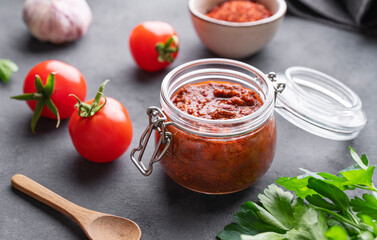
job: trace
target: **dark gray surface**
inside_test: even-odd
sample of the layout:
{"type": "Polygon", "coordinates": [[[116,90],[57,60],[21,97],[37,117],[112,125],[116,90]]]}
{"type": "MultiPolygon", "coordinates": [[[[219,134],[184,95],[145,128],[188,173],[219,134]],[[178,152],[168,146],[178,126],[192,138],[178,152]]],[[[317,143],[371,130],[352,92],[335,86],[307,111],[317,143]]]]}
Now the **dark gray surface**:
{"type": "Polygon", "coordinates": [[[314,68],[336,77],[355,91],[362,99],[369,123],[354,141],[336,142],[315,136],[298,129],[277,115],[278,139],[276,157],[270,169],[262,179],[247,190],[234,194],[222,196],[210,196],[192,192],[181,187],[168,178],[157,163],[151,177],[143,177],[129,159],[129,149],[124,156],[112,163],[102,165],[89,162],[79,156],[71,143],[67,129],[68,121],[63,121],[60,129],[54,129],[54,120],[42,119],[38,125],[36,137],[30,133],[29,124],[32,113],[25,103],[8,99],[13,95],[21,93],[23,80],[30,68],[45,59],[58,59],[76,66],[86,78],[88,87],[88,98],[93,97],[100,83],[108,77],[112,80],[105,90],[106,95],[118,99],[127,107],[134,127],[134,137],[131,147],[135,147],[147,123],[145,111],[149,105],[159,105],[159,91],[162,78],[174,67],[191,60],[214,56],[201,44],[192,27],[185,1],[163,0],[129,1],[119,0],[109,1],[91,0],[89,4],[93,12],[94,20],[86,36],[75,43],[65,46],[42,44],[32,38],[22,20],[22,1],[0,0],[0,58],[10,58],[20,66],[19,72],[15,73],[8,84],[0,84],[0,239],[86,239],[85,235],[74,222],[61,214],[11,188],[10,181],[13,174],[23,173],[71,201],[88,208],[129,218],[140,224],[144,239],[215,239],[216,234],[228,223],[232,221],[232,213],[238,209],[239,205],[248,200],[256,200],[259,193],[279,176],[293,176],[299,173],[298,166],[315,171],[335,172],[351,164],[347,146],[353,146],[359,153],[366,152],[372,163],[376,165],[377,151],[375,144],[377,137],[377,93],[377,40],[360,35],[289,16],[284,21],[277,34],[264,50],[244,61],[264,71],[282,71],[289,66],[298,65],[314,68]],[[161,20],[171,23],[179,34],[181,41],[181,50],[178,58],[170,68],[158,73],[147,73],[138,69],[133,62],[128,47],[128,37],[133,27],[144,20],[161,20]]]}

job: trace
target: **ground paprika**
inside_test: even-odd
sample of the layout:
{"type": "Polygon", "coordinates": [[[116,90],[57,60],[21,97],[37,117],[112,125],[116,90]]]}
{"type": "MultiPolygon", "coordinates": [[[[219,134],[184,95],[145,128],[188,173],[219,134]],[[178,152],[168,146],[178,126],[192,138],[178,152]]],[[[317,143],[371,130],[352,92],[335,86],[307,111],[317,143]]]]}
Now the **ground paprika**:
{"type": "Polygon", "coordinates": [[[272,16],[271,12],[262,4],[255,2],[251,1],[235,0],[230,0],[232,1],[227,1],[217,6],[210,11],[206,15],[209,17],[220,20],[232,22],[248,22],[260,20],[272,16]]]}

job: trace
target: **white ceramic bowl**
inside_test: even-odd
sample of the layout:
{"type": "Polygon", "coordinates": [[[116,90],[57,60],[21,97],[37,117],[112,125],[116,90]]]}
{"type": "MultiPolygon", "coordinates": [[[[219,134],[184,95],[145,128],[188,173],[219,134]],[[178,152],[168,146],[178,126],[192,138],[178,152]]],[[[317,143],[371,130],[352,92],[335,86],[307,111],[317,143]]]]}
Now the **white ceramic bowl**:
{"type": "Polygon", "coordinates": [[[194,27],[200,39],[207,48],[216,54],[223,57],[237,59],[241,59],[250,56],[258,51],[268,43],[275,33],[287,10],[287,6],[284,0],[260,0],[256,1],[267,7],[272,12],[272,16],[261,20],[250,22],[240,23],[224,21],[211,18],[205,15],[207,13],[219,4],[227,0],[189,0],[189,8],[194,27]]]}

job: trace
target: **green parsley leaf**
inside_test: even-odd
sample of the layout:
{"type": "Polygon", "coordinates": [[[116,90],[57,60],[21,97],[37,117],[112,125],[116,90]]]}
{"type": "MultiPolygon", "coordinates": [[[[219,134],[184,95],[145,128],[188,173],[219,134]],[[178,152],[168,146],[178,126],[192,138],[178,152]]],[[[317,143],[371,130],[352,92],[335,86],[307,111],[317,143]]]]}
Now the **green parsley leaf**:
{"type": "Polygon", "coordinates": [[[286,192],[281,189],[274,184],[270,184],[264,191],[264,194],[259,194],[258,197],[264,208],[273,216],[283,225],[288,229],[291,229],[294,221],[293,214],[293,208],[292,204],[293,200],[293,196],[290,192],[286,192]]]}
{"type": "Polygon", "coordinates": [[[353,239],[364,240],[376,240],[375,236],[372,236],[374,235],[370,232],[366,231],[367,232],[363,232],[357,236],[358,237],[353,239]]]}
{"type": "Polygon", "coordinates": [[[346,230],[340,226],[338,225],[334,225],[336,226],[332,226],[325,234],[325,237],[329,240],[346,240],[350,239],[346,230]]]}
{"type": "Polygon", "coordinates": [[[282,186],[291,191],[294,191],[297,197],[304,199],[306,196],[311,195],[316,193],[314,190],[310,189],[307,187],[308,183],[308,179],[311,177],[306,177],[302,178],[296,177],[288,178],[290,177],[281,177],[276,180],[276,183],[282,186]]]}
{"type": "Polygon", "coordinates": [[[264,208],[258,205],[251,202],[249,202],[250,206],[254,209],[253,210],[262,221],[275,227],[282,230],[289,230],[289,228],[285,226],[277,219],[270,213],[264,208]]]}
{"type": "Polygon", "coordinates": [[[258,216],[253,210],[248,202],[246,203],[240,207],[240,211],[235,213],[234,216],[234,220],[247,231],[242,231],[243,234],[256,234],[261,232],[274,231],[278,231],[280,230],[262,221],[258,216]],[[250,229],[251,228],[254,230],[250,231],[250,229]]]}
{"type": "Polygon", "coordinates": [[[323,240],[324,234],[328,228],[326,219],[323,213],[322,213],[304,205],[302,205],[296,209],[295,216],[295,228],[292,230],[286,233],[287,239],[294,240],[323,240]]]}
{"type": "Polygon", "coordinates": [[[325,182],[332,184],[342,190],[350,189],[350,187],[346,186],[347,179],[343,176],[336,176],[329,173],[315,173],[305,169],[300,169],[306,174],[291,178],[287,177],[282,177],[277,179],[276,182],[287,189],[295,192],[297,197],[304,198],[317,193],[313,190],[307,187],[308,185],[308,181],[310,178],[322,180],[325,182]]]}
{"type": "Polygon", "coordinates": [[[221,239],[234,240],[241,240],[241,235],[255,235],[259,233],[266,232],[275,232],[282,233],[286,232],[274,226],[264,222],[259,218],[257,213],[254,211],[255,207],[253,202],[247,202],[241,206],[239,211],[234,214],[234,219],[235,223],[232,223],[226,226],[223,231],[220,232],[217,237],[221,239]]]}
{"type": "MultiPolygon", "coordinates": [[[[328,173],[318,173],[318,175],[327,180],[330,180],[334,182],[344,182],[347,180],[342,176],[338,176],[328,173]]],[[[343,185],[342,183],[341,185],[343,185]]]]}
{"type": "Polygon", "coordinates": [[[5,59],[0,59],[0,79],[1,79],[6,83],[8,82],[13,72],[17,72],[18,71],[18,67],[16,64],[9,60],[5,59]]]}
{"type": "Polygon", "coordinates": [[[285,229],[290,229],[290,226],[293,222],[293,206],[295,206],[293,202],[293,196],[290,192],[285,192],[280,188],[275,185],[270,185],[265,191],[265,195],[259,195],[261,202],[266,205],[261,206],[252,202],[247,202],[241,206],[239,211],[234,214],[234,219],[236,223],[232,223],[226,226],[223,231],[220,232],[217,237],[221,239],[234,240],[240,240],[242,235],[255,235],[266,232],[285,233],[285,229]]]}
{"type": "Polygon", "coordinates": [[[324,181],[313,178],[308,179],[308,188],[312,189],[321,195],[328,198],[329,199],[334,203],[334,205],[343,210],[347,210],[349,206],[350,202],[350,201],[347,195],[333,184],[330,184],[324,181]]]}
{"type": "Polygon", "coordinates": [[[374,233],[377,235],[377,227],[376,223],[373,219],[373,218],[367,215],[360,214],[360,218],[364,223],[372,228],[374,233]]]}
{"type": "Polygon", "coordinates": [[[377,199],[373,196],[370,194],[363,194],[362,196],[363,200],[358,197],[356,197],[353,199],[352,199],[350,204],[355,212],[357,212],[360,214],[367,215],[371,217],[375,220],[377,220],[377,199]]]}
{"type": "Polygon", "coordinates": [[[327,229],[326,219],[320,212],[306,206],[301,199],[294,201],[293,195],[272,184],[263,193],[258,196],[262,205],[261,206],[252,202],[247,202],[240,207],[240,211],[235,213],[234,219],[237,223],[232,223],[226,226],[223,231],[218,234],[218,238],[226,240],[241,240],[283,239],[323,239],[324,233],[327,229]]]}
{"type": "Polygon", "coordinates": [[[330,203],[324,199],[318,194],[312,194],[314,195],[307,196],[305,199],[310,203],[316,206],[323,208],[329,209],[335,211],[341,211],[342,209],[340,207],[330,203]]]}
{"type": "Polygon", "coordinates": [[[348,180],[342,184],[347,185],[351,187],[360,187],[358,188],[368,187],[371,191],[373,187],[374,188],[372,181],[372,177],[374,172],[375,167],[371,166],[366,169],[367,170],[361,169],[348,171],[344,172],[339,172],[348,180]]]}
{"type": "Polygon", "coordinates": [[[241,239],[244,240],[285,240],[287,239],[284,234],[281,234],[273,232],[264,232],[266,233],[261,233],[257,235],[252,236],[250,235],[241,235],[241,239]]]}
{"type": "Polygon", "coordinates": [[[368,166],[368,162],[369,162],[366,156],[366,155],[364,155],[365,157],[362,159],[359,157],[355,150],[351,147],[349,147],[351,156],[353,159],[360,167],[361,168],[365,170],[366,170],[368,166]]]}

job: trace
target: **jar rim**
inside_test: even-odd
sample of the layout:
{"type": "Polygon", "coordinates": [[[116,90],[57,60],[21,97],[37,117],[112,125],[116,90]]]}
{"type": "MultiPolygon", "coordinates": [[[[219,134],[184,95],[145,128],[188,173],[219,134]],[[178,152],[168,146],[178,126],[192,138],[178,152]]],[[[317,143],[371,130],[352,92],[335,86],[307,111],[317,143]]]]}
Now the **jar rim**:
{"type": "Polygon", "coordinates": [[[168,73],[163,80],[161,86],[160,99],[162,107],[166,107],[177,114],[168,114],[172,122],[172,124],[180,128],[198,135],[209,136],[216,136],[220,135],[231,136],[243,134],[253,131],[263,125],[272,114],[274,109],[274,88],[271,82],[268,78],[267,75],[258,69],[248,64],[235,60],[220,58],[206,58],[187,62],[177,67],[168,73]],[[266,96],[261,107],[254,112],[248,115],[239,118],[222,120],[201,118],[189,114],[181,110],[172,102],[171,97],[172,95],[169,91],[169,87],[170,81],[176,77],[179,73],[192,67],[195,67],[207,64],[213,64],[226,65],[242,69],[254,74],[262,79],[267,88],[264,92],[266,96]],[[186,126],[181,126],[188,123],[190,121],[207,125],[223,127],[234,125],[244,125],[237,130],[229,132],[229,130],[222,132],[207,132],[202,129],[199,131],[186,126]],[[184,119],[184,121],[178,121],[184,119]]]}

